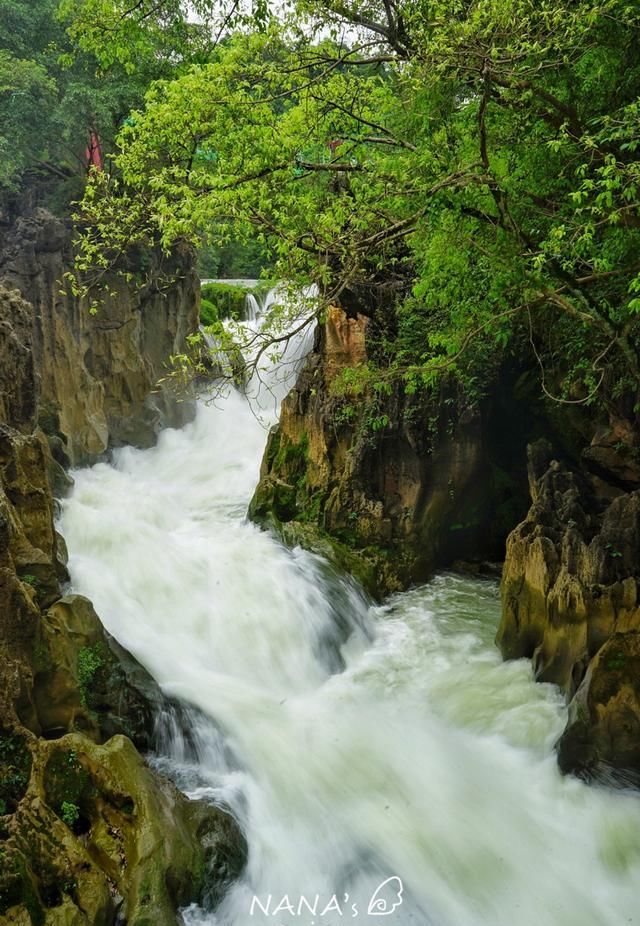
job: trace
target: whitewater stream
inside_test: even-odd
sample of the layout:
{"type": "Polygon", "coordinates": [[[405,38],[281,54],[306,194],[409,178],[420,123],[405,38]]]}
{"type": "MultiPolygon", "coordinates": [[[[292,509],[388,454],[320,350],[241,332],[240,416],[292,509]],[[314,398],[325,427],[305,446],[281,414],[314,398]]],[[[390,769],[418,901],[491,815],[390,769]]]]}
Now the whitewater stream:
{"type": "Polygon", "coordinates": [[[635,795],[592,788],[558,773],[552,746],[565,724],[566,709],[556,688],[533,682],[529,662],[502,663],[493,643],[500,610],[496,583],[445,575],[374,608],[351,581],[336,575],[321,559],[300,550],[290,551],[245,519],[247,506],[256,483],[267,432],[247,399],[235,391],[223,401],[200,403],[195,420],[181,430],[164,430],[153,450],[117,450],[111,462],[75,472],[75,489],[64,502],[60,526],[69,546],[73,589],[90,597],[108,630],[148,668],[166,691],[192,707],[189,744],[179,730],[165,729],[158,764],[189,794],[230,808],[248,836],[249,860],[245,873],[214,912],[192,907],[184,913],[188,926],[337,926],[344,922],[423,926],[617,926],[640,922],[640,803],[635,795]]]}

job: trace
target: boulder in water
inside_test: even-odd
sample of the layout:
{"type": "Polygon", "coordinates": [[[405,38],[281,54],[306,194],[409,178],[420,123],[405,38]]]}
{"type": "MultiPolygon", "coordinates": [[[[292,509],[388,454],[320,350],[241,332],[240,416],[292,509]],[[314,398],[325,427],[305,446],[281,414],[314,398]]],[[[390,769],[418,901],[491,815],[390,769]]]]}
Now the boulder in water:
{"type": "Polygon", "coordinates": [[[587,779],[638,787],[640,783],[640,630],[635,630],[624,633],[616,633],[605,643],[591,662],[584,679],[571,703],[568,724],[558,744],[558,758],[561,769],[587,779]]]}
{"type": "Polygon", "coordinates": [[[105,631],[89,600],[79,595],[67,595],[56,602],[42,615],[33,690],[33,699],[40,727],[45,737],[52,738],[80,729],[98,743],[117,733],[126,733],[139,748],[148,749],[151,745],[155,715],[159,712],[165,700],[156,683],[140,664],[105,631]]]}

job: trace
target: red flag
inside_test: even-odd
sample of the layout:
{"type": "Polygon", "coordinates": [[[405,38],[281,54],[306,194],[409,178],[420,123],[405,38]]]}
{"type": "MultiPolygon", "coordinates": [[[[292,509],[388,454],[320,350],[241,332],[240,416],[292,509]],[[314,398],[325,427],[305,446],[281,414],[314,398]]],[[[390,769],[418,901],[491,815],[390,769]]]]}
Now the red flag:
{"type": "Polygon", "coordinates": [[[88,170],[94,167],[98,170],[103,170],[103,162],[100,141],[96,132],[91,129],[89,142],[86,149],[85,158],[88,170]]]}

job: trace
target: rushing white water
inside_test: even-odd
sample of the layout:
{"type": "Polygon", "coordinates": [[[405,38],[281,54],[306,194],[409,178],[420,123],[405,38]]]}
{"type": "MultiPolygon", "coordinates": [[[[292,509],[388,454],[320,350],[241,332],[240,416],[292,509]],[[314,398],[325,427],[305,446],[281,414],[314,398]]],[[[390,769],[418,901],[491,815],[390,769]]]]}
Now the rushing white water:
{"type": "MultiPolygon", "coordinates": [[[[403,926],[613,926],[640,922],[640,807],[635,796],[593,789],[558,774],[552,749],[566,716],[556,689],[533,683],[528,662],[502,663],[492,643],[498,612],[497,590],[493,583],[445,575],[378,608],[370,607],[354,585],[335,576],[322,560],[299,550],[289,551],[244,518],[248,501],[256,482],[265,433],[245,398],[234,392],[222,405],[200,405],[195,421],[180,431],[166,430],[153,450],[118,450],[112,462],[76,472],[74,493],[64,502],[61,526],[68,543],[74,589],[90,596],[109,630],[145,664],[166,690],[198,709],[191,715],[196,756],[178,732],[166,736],[162,764],[190,794],[229,805],[245,829],[251,849],[247,871],[214,913],[194,908],[185,913],[188,924],[310,926],[381,922],[366,911],[378,884],[394,876],[403,882],[402,901],[382,922],[403,926]],[[296,913],[286,911],[284,894],[296,913]]],[[[397,881],[382,889],[390,911],[397,881]]]]}
{"type": "Polygon", "coordinates": [[[250,293],[246,296],[245,303],[245,318],[250,321],[256,321],[261,311],[261,305],[255,294],[250,293]]]}

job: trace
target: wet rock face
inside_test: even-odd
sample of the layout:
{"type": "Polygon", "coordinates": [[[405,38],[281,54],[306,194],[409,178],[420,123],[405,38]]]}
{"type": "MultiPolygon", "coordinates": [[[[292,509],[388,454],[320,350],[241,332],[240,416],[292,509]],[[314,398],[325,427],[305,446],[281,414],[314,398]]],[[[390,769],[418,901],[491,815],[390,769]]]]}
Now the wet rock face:
{"type": "Polygon", "coordinates": [[[598,652],[589,665],[586,675],[570,705],[568,724],[558,744],[558,761],[562,771],[575,773],[587,780],[626,786],[640,787],[640,629],[612,635],[598,652]]]}
{"type": "Polygon", "coordinates": [[[525,520],[509,535],[502,584],[503,613],[497,641],[505,658],[531,657],[537,679],[558,684],[571,700],[568,725],[557,747],[562,770],[601,780],[640,784],[640,701],[638,697],[640,620],[640,492],[636,486],[637,464],[627,445],[615,447],[597,433],[578,470],[553,459],[552,448],[542,442],[530,448],[530,478],[532,505],[525,520]]]}
{"type": "Polygon", "coordinates": [[[80,730],[96,742],[103,742],[116,733],[126,733],[139,748],[149,750],[153,745],[154,718],[164,705],[164,699],[156,683],[136,661],[106,633],[89,600],[79,595],[66,595],[55,602],[41,617],[36,648],[35,671],[33,681],[33,705],[41,734],[48,739],[55,739],[74,730],[80,730]]]}
{"type": "MultiPolygon", "coordinates": [[[[361,364],[367,360],[367,332],[371,321],[363,316],[348,317],[340,308],[332,308],[293,390],[283,402],[279,426],[271,433],[262,463],[261,478],[249,512],[259,523],[275,525],[288,542],[299,542],[335,559],[340,565],[355,573],[374,594],[383,594],[427,578],[434,568],[461,559],[499,559],[504,538],[524,507],[525,485],[505,469],[505,462],[488,436],[489,409],[467,403],[459,391],[445,384],[437,394],[408,395],[399,388],[346,399],[335,386],[344,370],[361,364]]],[[[517,449],[511,448],[512,459],[517,459],[517,449]]]]}
{"type": "Polygon", "coordinates": [[[139,926],[177,926],[177,907],[201,900],[208,888],[208,875],[212,871],[231,879],[239,875],[246,860],[246,844],[229,816],[217,808],[184,798],[171,783],[150,771],[127,738],[116,735],[100,747],[77,733],[53,742],[0,730],[0,766],[8,772],[15,794],[7,797],[0,816],[0,917],[3,921],[48,924],[71,923],[111,924],[125,922],[139,926]]]}
{"type": "Polygon", "coordinates": [[[0,283],[0,421],[11,424],[16,428],[31,428],[35,419],[37,402],[36,387],[32,349],[32,307],[15,291],[0,283]]]}
{"type": "MultiPolygon", "coordinates": [[[[39,207],[19,217],[2,230],[0,253],[0,278],[6,289],[16,289],[31,306],[33,359],[39,378],[39,396],[43,427],[53,438],[63,439],[65,452],[74,464],[90,461],[110,447],[122,444],[151,445],[161,425],[183,423],[190,414],[190,404],[179,402],[167,391],[156,391],[156,383],[167,371],[168,358],[182,349],[187,335],[198,329],[199,284],[187,252],[166,260],[165,271],[176,279],[165,291],[138,279],[138,285],[128,285],[115,276],[110,286],[111,294],[95,315],[89,312],[88,306],[64,291],[63,276],[72,266],[71,231],[63,222],[39,207]]],[[[152,277],[158,255],[145,256],[148,277],[152,277]]],[[[0,355],[4,338],[20,335],[14,323],[12,333],[0,331],[0,355]]],[[[19,384],[15,390],[28,402],[28,390],[19,384]]],[[[16,422],[14,404],[12,400],[11,422],[16,422]]]]}
{"type": "Polygon", "coordinates": [[[138,663],[108,636],[88,600],[61,591],[67,579],[65,545],[54,529],[54,486],[61,492],[69,481],[63,467],[128,437],[153,438],[144,405],[160,359],[190,325],[184,288],[167,300],[163,315],[152,317],[153,297],[146,306],[125,295],[99,321],[114,323],[101,333],[73,311],[79,308],[57,297],[53,281],[66,258],[67,239],[58,220],[37,214],[1,247],[0,264],[31,301],[0,283],[0,921],[25,926],[114,926],[125,922],[139,926],[176,926],[178,906],[215,897],[243,866],[247,848],[237,826],[227,814],[200,802],[190,801],[145,765],[134,744],[147,750],[153,742],[155,716],[165,702],[156,684],[138,663]]]}
{"type": "Polygon", "coordinates": [[[4,722],[19,721],[21,717],[37,727],[31,697],[33,677],[32,656],[40,628],[41,610],[51,604],[60,594],[60,581],[66,577],[66,570],[58,558],[58,544],[53,522],[53,502],[47,474],[48,446],[42,434],[22,434],[0,424],[0,715],[4,722]]]}
{"type": "Polygon", "coordinates": [[[640,554],[640,491],[626,492],[613,488],[607,491],[583,474],[571,470],[557,461],[551,461],[547,470],[538,479],[532,474],[533,502],[526,519],[509,536],[502,584],[503,614],[497,641],[506,658],[531,657],[538,679],[560,685],[572,697],[584,676],[588,663],[612,634],[640,627],[640,599],[638,585],[640,554]]]}

